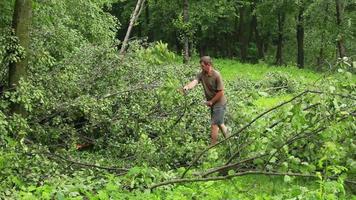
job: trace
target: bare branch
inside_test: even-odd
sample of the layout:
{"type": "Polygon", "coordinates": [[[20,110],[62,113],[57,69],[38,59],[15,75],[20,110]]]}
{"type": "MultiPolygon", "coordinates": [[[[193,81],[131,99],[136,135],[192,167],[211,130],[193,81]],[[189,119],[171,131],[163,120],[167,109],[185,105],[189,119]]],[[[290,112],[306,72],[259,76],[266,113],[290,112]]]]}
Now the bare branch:
{"type": "Polygon", "coordinates": [[[141,10],[143,5],[145,1],[146,0],[138,0],[136,4],[136,6],[131,16],[131,17],[127,32],[123,41],[122,46],[120,50],[120,54],[123,54],[125,52],[131,31],[135,23],[138,18],[140,13],[141,13],[140,10],[141,10]]]}
{"type": "Polygon", "coordinates": [[[233,168],[241,164],[251,161],[255,160],[255,159],[263,157],[269,155],[267,154],[261,154],[263,155],[259,155],[254,157],[248,158],[238,162],[231,164],[226,165],[211,169],[201,175],[204,177],[207,176],[216,172],[218,172],[232,168],[233,168]]]}

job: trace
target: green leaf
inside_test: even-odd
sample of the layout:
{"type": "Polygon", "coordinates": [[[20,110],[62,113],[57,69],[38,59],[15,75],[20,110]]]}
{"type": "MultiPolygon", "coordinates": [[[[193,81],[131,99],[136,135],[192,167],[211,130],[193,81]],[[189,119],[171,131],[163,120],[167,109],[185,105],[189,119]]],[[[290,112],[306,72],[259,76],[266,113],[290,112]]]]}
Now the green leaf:
{"type": "Polygon", "coordinates": [[[290,176],[286,175],[284,177],[284,182],[289,183],[293,180],[292,179],[290,176]]]}
{"type": "Polygon", "coordinates": [[[106,191],[102,190],[99,191],[97,196],[98,196],[100,200],[109,200],[109,196],[106,191]]]}

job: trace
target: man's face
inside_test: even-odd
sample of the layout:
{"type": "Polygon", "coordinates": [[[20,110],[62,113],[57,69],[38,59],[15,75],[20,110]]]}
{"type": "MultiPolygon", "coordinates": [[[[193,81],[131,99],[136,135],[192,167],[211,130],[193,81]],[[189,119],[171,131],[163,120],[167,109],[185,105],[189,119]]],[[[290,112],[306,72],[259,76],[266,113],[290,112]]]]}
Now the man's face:
{"type": "Polygon", "coordinates": [[[209,73],[210,69],[210,64],[202,62],[200,62],[201,68],[203,72],[208,73],[209,73]]]}

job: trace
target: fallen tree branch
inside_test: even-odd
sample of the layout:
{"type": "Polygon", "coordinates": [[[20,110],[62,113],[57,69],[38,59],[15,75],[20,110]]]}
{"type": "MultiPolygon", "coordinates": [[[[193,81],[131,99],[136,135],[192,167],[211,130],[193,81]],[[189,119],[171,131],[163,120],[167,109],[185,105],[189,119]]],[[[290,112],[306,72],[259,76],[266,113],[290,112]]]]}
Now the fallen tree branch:
{"type": "Polygon", "coordinates": [[[295,135],[279,146],[275,152],[270,155],[266,162],[264,166],[265,169],[267,165],[270,161],[276,154],[280,152],[280,151],[284,146],[292,144],[293,142],[303,138],[307,138],[313,136],[311,135],[316,134],[326,129],[326,127],[322,127],[318,129],[311,132],[305,132],[303,131],[295,135]]]}
{"type": "Polygon", "coordinates": [[[118,175],[123,175],[127,173],[130,170],[125,168],[109,167],[101,166],[93,164],[87,163],[83,163],[79,162],[69,159],[65,158],[62,156],[56,154],[50,153],[40,153],[51,157],[55,157],[70,163],[76,165],[82,166],[95,168],[108,170],[111,171],[116,171],[123,172],[118,175]]]}
{"type": "MultiPolygon", "coordinates": [[[[72,102],[65,102],[61,103],[58,105],[56,105],[53,111],[49,116],[45,116],[32,122],[29,123],[31,124],[39,123],[41,124],[45,123],[51,120],[57,116],[64,113],[65,112],[72,107],[76,105],[74,104],[83,96],[79,96],[71,101],[72,102]]],[[[125,93],[131,92],[139,90],[146,90],[153,89],[159,87],[159,85],[157,84],[150,84],[146,85],[143,85],[139,87],[134,88],[130,88],[126,90],[120,91],[119,91],[112,93],[106,94],[102,96],[94,96],[92,97],[97,99],[95,100],[100,100],[112,97],[120,94],[125,93]]]]}
{"type": "MultiPolygon", "coordinates": [[[[321,127],[317,129],[307,132],[307,130],[301,131],[302,132],[296,134],[289,139],[278,147],[276,151],[270,155],[266,153],[267,154],[264,154],[243,160],[232,164],[228,164],[228,163],[223,166],[211,169],[201,175],[204,177],[213,173],[218,172],[225,171],[228,169],[233,168],[243,163],[259,158],[266,156],[269,156],[264,167],[265,170],[265,168],[270,159],[278,153],[284,146],[289,145],[298,140],[304,138],[310,137],[328,128],[329,127],[321,127]]],[[[339,122],[346,119],[350,116],[356,112],[351,112],[350,115],[344,117],[338,120],[338,122],[339,122]]]]}
{"type": "Polygon", "coordinates": [[[226,165],[221,166],[216,168],[211,169],[206,172],[202,174],[202,177],[205,177],[216,172],[219,172],[223,170],[227,170],[227,169],[235,167],[239,165],[253,160],[259,158],[269,155],[267,154],[263,154],[261,155],[260,155],[253,157],[242,160],[238,162],[226,165]]]}
{"type": "Polygon", "coordinates": [[[231,160],[232,156],[229,160],[224,166],[222,166],[208,170],[207,172],[202,175],[203,177],[211,174],[216,172],[220,172],[220,171],[235,167],[243,163],[259,158],[267,156],[269,156],[265,164],[264,169],[271,158],[276,154],[286,145],[288,145],[292,143],[297,140],[310,136],[314,133],[318,133],[326,129],[327,128],[324,127],[320,128],[311,132],[307,132],[303,131],[295,135],[289,139],[284,143],[278,147],[276,151],[271,155],[267,154],[267,153],[250,158],[231,164],[229,164],[232,159],[231,160]]]}
{"type": "MultiPolygon", "coordinates": [[[[255,122],[261,118],[265,115],[289,103],[309,93],[318,94],[322,94],[325,92],[317,91],[306,90],[291,98],[290,100],[283,102],[278,105],[267,110],[260,114],[244,126],[235,133],[231,135],[219,142],[218,142],[215,144],[208,147],[199,153],[198,155],[192,162],[188,167],[183,173],[181,177],[182,178],[184,178],[185,175],[191,168],[202,156],[205,153],[211,149],[225,142],[234,136],[242,132],[248,128],[255,122]]],[[[334,95],[340,96],[344,98],[347,98],[355,100],[356,99],[352,96],[335,93],[331,94],[334,95]]]]}
{"type": "Polygon", "coordinates": [[[140,87],[135,88],[131,88],[127,90],[123,91],[120,91],[109,94],[106,94],[101,97],[97,97],[98,101],[100,99],[110,98],[109,97],[115,96],[122,93],[126,93],[138,90],[142,90],[153,89],[159,87],[159,85],[157,84],[150,84],[148,85],[144,85],[140,87]]]}
{"type": "MultiPolygon", "coordinates": [[[[243,149],[253,142],[254,141],[250,141],[250,142],[241,147],[240,149],[233,154],[225,164],[226,165],[230,164],[231,162],[241,151],[243,149]]],[[[269,126],[268,129],[272,129],[273,128],[279,124],[287,120],[287,116],[286,118],[279,120],[269,126]]],[[[315,103],[317,104],[313,104],[303,109],[303,111],[309,110],[310,109],[318,105],[320,105],[320,103],[315,103]]],[[[268,132],[267,128],[263,133],[264,134],[268,132]]]]}
{"type": "Polygon", "coordinates": [[[235,157],[245,148],[254,142],[254,141],[251,140],[251,141],[245,144],[241,147],[239,147],[239,149],[232,155],[230,157],[226,163],[224,164],[226,165],[230,164],[235,157]]]}
{"type": "Polygon", "coordinates": [[[328,93],[320,91],[313,90],[309,90],[309,93],[320,94],[327,94],[334,95],[349,99],[356,100],[356,97],[352,95],[348,95],[336,93],[328,93]]]}
{"type": "Polygon", "coordinates": [[[183,173],[181,177],[182,178],[184,178],[185,175],[190,169],[201,157],[204,153],[217,146],[223,143],[231,138],[236,135],[240,133],[249,127],[255,122],[265,115],[287,104],[304,95],[308,93],[308,90],[304,91],[287,101],[283,102],[280,104],[276,106],[271,108],[264,112],[260,114],[243,127],[236,132],[237,133],[232,134],[223,140],[215,144],[208,147],[202,151],[201,152],[192,162],[188,167],[183,173]]]}
{"type": "MultiPolygon", "coordinates": [[[[214,177],[202,178],[195,178],[191,179],[187,178],[180,179],[176,179],[155,184],[150,186],[149,189],[152,190],[158,187],[174,184],[183,183],[201,182],[225,180],[240,176],[251,175],[257,175],[278,176],[294,176],[299,177],[314,178],[318,178],[318,176],[316,175],[311,174],[291,173],[270,172],[260,171],[246,171],[237,173],[231,175],[214,177]]],[[[345,183],[354,184],[356,184],[356,181],[352,180],[344,180],[345,183]]],[[[334,177],[329,177],[332,179],[337,179],[334,177]]]]}
{"type": "Polygon", "coordinates": [[[283,173],[273,172],[253,171],[244,171],[246,172],[242,172],[236,173],[231,175],[214,177],[204,178],[196,178],[192,179],[186,178],[172,180],[159,183],[153,185],[148,188],[151,190],[158,187],[160,187],[166,185],[181,183],[197,182],[214,181],[224,180],[229,179],[240,176],[255,174],[269,175],[282,176],[288,175],[289,176],[309,177],[313,178],[317,178],[317,176],[315,175],[306,174],[292,173],[283,173]]]}

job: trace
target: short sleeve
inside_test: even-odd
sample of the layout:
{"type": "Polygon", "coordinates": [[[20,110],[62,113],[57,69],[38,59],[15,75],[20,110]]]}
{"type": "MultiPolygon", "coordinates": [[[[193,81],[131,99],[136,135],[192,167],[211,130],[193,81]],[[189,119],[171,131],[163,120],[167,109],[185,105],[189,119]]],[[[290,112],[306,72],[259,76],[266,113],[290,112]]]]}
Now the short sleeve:
{"type": "Polygon", "coordinates": [[[220,74],[220,73],[217,74],[216,83],[216,87],[217,91],[224,90],[224,87],[221,75],[220,74]]]}
{"type": "Polygon", "coordinates": [[[195,80],[197,80],[199,84],[201,81],[202,77],[202,73],[201,72],[197,74],[195,78],[195,80]]]}

